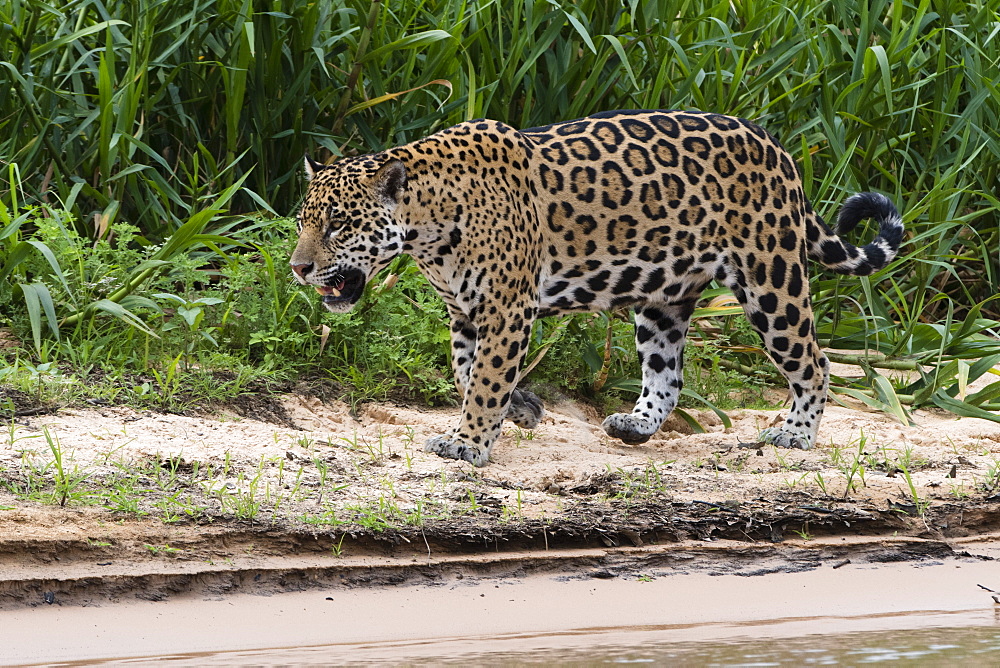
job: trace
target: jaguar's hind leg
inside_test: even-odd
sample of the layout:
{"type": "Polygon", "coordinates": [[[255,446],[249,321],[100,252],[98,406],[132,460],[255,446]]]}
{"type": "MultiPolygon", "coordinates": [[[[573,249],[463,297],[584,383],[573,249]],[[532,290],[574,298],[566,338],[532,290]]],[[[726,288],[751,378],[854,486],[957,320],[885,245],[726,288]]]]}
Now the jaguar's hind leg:
{"type": "Polygon", "coordinates": [[[762,340],[770,356],[789,384],[792,406],[783,425],[763,430],[760,439],[780,447],[810,449],[814,445],[827,398],[829,379],[829,364],[819,345],[815,329],[803,257],[801,262],[786,267],[783,258],[775,258],[765,272],[752,271],[755,267],[748,267],[748,272],[735,272],[730,285],[762,340]],[[749,275],[765,275],[768,280],[763,284],[745,279],[749,275]]]}
{"type": "Polygon", "coordinates": [[[541,421],[545,414],[542,400],[532,392],[521,389],[513,389],[511,400],[505,418],[519,427],[526,429],[535,429],[541,421]]]}
{"type": "Polygon", "coordinates": [[[642,391],[631,414],[613,414],[604,420],[603,427],[608,434],[630,444],[639,444],[648,440],[660,427],[665,419],[676,406],[683,383],[683,353],[690,319],[695,307],[695,300],[675,304],[659,303],[635,308],[635,337],[637,350],[642,368],[642,391]]]}

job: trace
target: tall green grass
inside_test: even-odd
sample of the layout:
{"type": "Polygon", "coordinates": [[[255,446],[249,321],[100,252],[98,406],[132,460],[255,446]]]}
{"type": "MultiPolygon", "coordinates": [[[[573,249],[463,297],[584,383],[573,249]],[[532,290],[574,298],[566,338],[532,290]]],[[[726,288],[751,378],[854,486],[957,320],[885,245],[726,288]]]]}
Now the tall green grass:
{"type": "MultiPolygon", "coordinates": [[[[258,0],[0,0],[0,162],[0,202],[5,202],[0,247],[17,308],[31,310],[35,344],[97,308],[128,321],[129,305],[119,291],[76,299],[50,260],[27,212],[43,204],[73,212],[65,224],[82,237],[97,240],[122,223],[136,226],[135,245],[165,244],[176,250],[195,219],[200,233],[222,231],[239,241],[240,227],[218,219],[222,201],[235,213],[293,213],[304,188],[298,168],[305,152],[320,158],[380,150],[469,118],[487,116],[524,128],[614,108],[694,108],[754,118],[779,137],[800,162],[808,194],[821,214],[830,217],[849,192],[874,189],[886,192],[901,206],[910,235],[902,257],[882,274],[862,280],[822,276],[814,284],[825,344],[934,363],[934,377],[918,387],[896,387],[906,399],[947,404],[982,367],[967,361],[995,353],[988,341],[1000,312],[990,299],[1000,292],[1000,85],[1000,9],[994,0],[430,0],[366,1],[258,0]]],[[[866,395],[890,408],[896,404],[873,369],[866,395]]],[[[137,296],[149,298],[147,267],[125,282],[137,296]]],[[[216,254],[205,250],[204,262],[223,266],[226,251],[217,238],[216,254]]],[[[258,342],[282,337],[271,330],[256,334],[258,342]]]]}
{"type": "Polygon", "coordinates": [[[435,0],[417,2],[194,0],[72,0],[58,6],[38,0],[0,0],[0,158],[18,164],[32,197],[56,199],[78,212],[94,237],[120,216],[156,235],[177,227],[203,202],[251,172],[238,205],[245,210],[268,206],[283,214],[292,211],[302,190],[296,172],[303,152],[374,151],[471,117],[488,116],[525,127],[613,108],[699,108],[760,120],[800,158],[811,196],[826,210],[852,190],[878,188],[896,196],[916,224],[967,223],[981,232],[958,241],[964,249],[997,242],[994,190],[1000,173],[997,7],[993,2],[792,1],[762,0],[495,1],[435,0]]]}

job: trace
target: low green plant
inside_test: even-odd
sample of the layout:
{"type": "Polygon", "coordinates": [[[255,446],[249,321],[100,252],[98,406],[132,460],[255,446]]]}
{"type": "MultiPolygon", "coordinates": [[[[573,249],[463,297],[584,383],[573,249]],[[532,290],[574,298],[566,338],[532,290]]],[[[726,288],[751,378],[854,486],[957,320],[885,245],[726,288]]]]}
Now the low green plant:
{"type": "Polygon", "coordinates": [[[808,527],[808,523],[805,523],[801,529],[797,530],[791,530],[803,540],[808,541],[813,539],[814,537],[809,531],[808,527]]]}
{"type": "MultiPolygon", "coordinates": [[[[64,507],[68,505],[92,503],[93,499],[87,484],[88,472],[83,470],[63,448],[57,434],[45,425],[40,436],[45,442],[48,456],[43,456],[34,450],[26,448],[21,449],[20,466],[1,478],[0,485],[17,496],[39,502],[55,504],[64,507]]],[[[11,446],[22,439],[39,436],[35,435],[20,437],[15,436],[16,430],[12,427],[9,432],[11,446]]]]}
{"type": "Polygon", "coordinates": [[[814,479],[817,485],[825,496],[830,496],[827,486],[826,481],[821,472],[815,472],[814,479]]]}
{"type": "Polygon", "coordinates": [[[858,439],[856,448],[850,454],[845,457],[838,457],[836,464],[843,475],[845,479],[845,486],[843,498],[847,499],[851,492],[855,491],[859,482],[862,486],[866,486],[865,477],[866,469],[864,463],[865,448],[867,444],[867,438],[863,431],[861,431],[858,439]]]}
{"type": "MultiPolygon", "coordinates": [[[[211,333],[219,327],[202,327],[206,307],[224,303],[223,299],[215,297],[207,297],[189,298],[167,293],[157,293],[152,295],[155,298],[163,300],[172,305],[178,317],[187,325],[186,335],[185,358],[190,366],[191,355],[195,352],[199,340],[207,341],[212,347],[217,347],[218,343],[211,333]]],[[[166,321],[161,328],[161,332],[168,332],[180,327],[179,323],[173,318],[166,321]]]]}
{"type": "Polygon", "coordinates": [[[949,494],[959,500],[963,500],[968,499],[971,495],[971,491],[965,487],[964,481],[957,483],[949,483],[949,494]]]}
{"type": "Polygon", "coordinates": [[[47,427],[43,427],[43,436],[53,457],[52,464],[54,489],[51,496],[52,500],[61,506],[65,506],[70,499],[79,494],[83,482],[88,475],[79,469],[77,465],[73,464],[71,469],[57,435],[47,427]]]}
{"type": "Polygon", "coordinates": [[[337,542],[331,544],[331,552],[335,557],[339,557],[343,555],[343,543],[346,536],[346,533],[342,534],[337,542]]]}
{"type": "Polygon", "coordinates": [[[912,477],[909,466],[901,465],[901,470],[905,480],[909,497],[915,508],[915,513],[922,517],[926,512],[930,505],[930,501],[922,497],[917,489],[912,477]]]}
{"type": "Polygon", "coordinates": [[[988,465],[984,478],[981,484],[981,488],[988,493],[996,493],[1000,488],[1000,459],[994,458],[988,465]]]}
{"type": "Polygon", "coordinates": [[[169,544],[159,545],[145,544],[144,546],[152,556],[175,556],[182,552],[182,549],[169,546],[169,544]]]}

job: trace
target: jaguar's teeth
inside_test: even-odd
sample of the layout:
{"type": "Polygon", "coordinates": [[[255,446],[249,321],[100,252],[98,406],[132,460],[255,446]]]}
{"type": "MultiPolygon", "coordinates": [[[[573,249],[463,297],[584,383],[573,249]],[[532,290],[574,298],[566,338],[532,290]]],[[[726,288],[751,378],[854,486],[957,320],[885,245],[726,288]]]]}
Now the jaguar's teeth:
{"type": "Polygon", "coordinates": [[[334,297],[340,297],[341,295],[341,291],[335,288],[331,288],[331,292],[334,297]]]}

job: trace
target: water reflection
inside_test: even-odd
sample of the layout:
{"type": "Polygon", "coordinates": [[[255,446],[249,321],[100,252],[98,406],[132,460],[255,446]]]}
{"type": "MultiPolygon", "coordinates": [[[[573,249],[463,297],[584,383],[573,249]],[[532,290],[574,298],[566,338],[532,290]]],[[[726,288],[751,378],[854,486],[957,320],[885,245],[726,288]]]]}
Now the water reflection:
{"type": "Polygon", "coordinates": [[[635,635],[636,643],[621,642],[629,637],[627,630],[618,629],[613,642],[606,642],[608,633],[506,637],[493,642],[489,639],[432,641],[329,646],[135,659],[121,663],[158,662],[173,666],[248,665],[262,666],[379,665],[429,666],[434,665],[493,666],[591,666],[629,664],[724,667],[803,666],[832,666],[878,664],[914,666],[1000,666],[1000,628],[992,626],[892,630],[784,638],[746,637],[697,641],[658,640],[647,631],[635,635]],[[516,649],[510,645],[512,640],[519,641],[516,649]]]}

